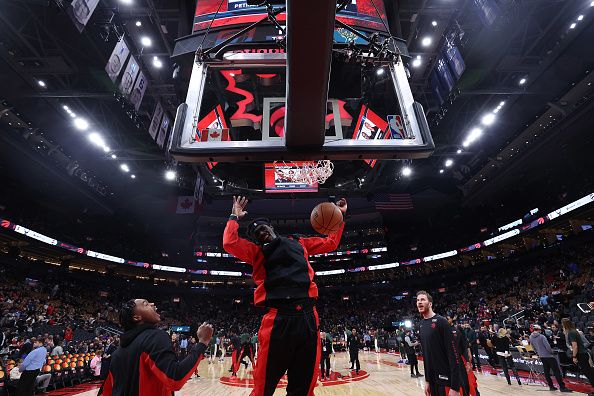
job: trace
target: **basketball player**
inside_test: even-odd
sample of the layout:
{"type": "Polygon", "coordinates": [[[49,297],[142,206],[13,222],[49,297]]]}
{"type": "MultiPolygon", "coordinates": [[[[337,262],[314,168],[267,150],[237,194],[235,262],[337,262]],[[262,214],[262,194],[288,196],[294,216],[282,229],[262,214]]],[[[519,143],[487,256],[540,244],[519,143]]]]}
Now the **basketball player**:
{"type": "Polygon", "coordinates": [[[350,336],[347,341],[347,344],[349,352],[351,366],[350,368],[351,370],[355,369],[358,376],[360,367],[359,357],[358,356],[361,345],[361,338],[354,327],[350,336]]]}
{"type": "MultiPolygon", "coordinates": [[[[254,305],[269,308],[262,320],[258,338],[260,344],[258,362],[254,371],[254,389],[251,396],[268,396],[273,394],[280,379],[287,372],[288,377],[287,394],[297,396],[313,395],[318,375],[320,355],[320,344],[318,330],[319,323],[315,303],[318,296],[317,286],[313,281],[314,273],[307,256],[331,252],[338,247],[344,226],[343,222],[336,233],[327,237],[295,238],[278,236],[268,219],[256,219],[249,224],[248,234],[255,242],[238,237],[239,220],[247,214],[245,210],[248,200],[244,197],[234,197],[231,215],[224,232],[223,246],[226,251],[241,260],[253,266],[253,278],[257,286],[254,295],[254,305]]],[[[335,203],[343,214],[347,211],[347,203],[344,198],[335,203]]]]}
{"type": "Polygon", "coordinates": [[[462,361],[456,345],[451,326],[445,318],[434,313],[432,307],[433,297],[426,291],[418,291],[417,296],[417,308],[423,319],[420,324],[420,336],[426,380],[425,391],[425,396],[460,396],[462,371],[462,361]]]}
{"type": "Polygon", "coordinates": [[[121,346],[113,353],[108,375],[100,392],[105,396],[170,396],[175,391],[179,391],[195,371],[205,351],[213,333],[213,327],[205,322],[197,330],[198,344],[188,351],[188,355],[182,360],[178,360],[173,350],[169,336],[165,331],[157,329],[156,325],[160,322],[160,316],[157,312],[154,304],[142,299],[136,299],[125,302],[120,311],[120,323],[126,332],[121,337],[121,346]]]}

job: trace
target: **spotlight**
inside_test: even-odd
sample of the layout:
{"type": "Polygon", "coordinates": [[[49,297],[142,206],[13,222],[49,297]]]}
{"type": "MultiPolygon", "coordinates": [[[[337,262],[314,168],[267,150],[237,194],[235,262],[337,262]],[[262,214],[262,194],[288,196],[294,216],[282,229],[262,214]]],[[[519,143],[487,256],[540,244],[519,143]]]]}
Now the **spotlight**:
{"type": "Polygon", "coordinates": [[[447,159],[445,162],[445,166],[448,167],[452,166],[453,164],[453,160],[451,159],[447,159]]]}
{"type": "Polygon", "coordinates": [[[466,139],[463,143],[463,147],[468,147],[470,144],[471,143],[467,140],[466,139]]]}
{"type": "Polygon", "coordinates": [[[117,159],[117,155],[115,154],[111,154],[111,158],[113,159],[117,159]]]}
{"type": "Polygon", "coordinates": [[[501,107],[505,105],[505,101],[501,101],[499,105],[501,107]]]}
{"type": "Polygon", "coordinates": [[[126,173],[130,171],[130,169],[128,165],[126,164],[121,164],[120,167],[122,171],[126,172],[126,173]]]}
{"type": "Polygon", "coordinates": [[[144,35],[141,39],[141,44],[145,47],[150,47],[152,45],[152,41],[149,37],[145,36],[144,35]]]}
{"type": "Polygon", "coordinates": [[[500,107],[498,107],[494,109],[493,112],[495,114],[496,114],[500,111],[500,107]]]}
{"type": "Polygon", "coordinates": [[[140,21],[136,21],[135,24],[137,27],[141,27],[142,26],[142,22],[140,21]]]}
{"type": "Polygon", "coordinates": [[[436,27],[438,23],[436,22],[438,21],[433,20],[431,24],[432,24],[433,27],[436,27]]]}
{"type": "Polygon", "coordinates": [[[484,125],[488,126],[493,124],[495,120],[496,115],[492,113],[488,113],[482,117],[481,122],[484,125]]]}
{"type": "Polygon", "coordinates": [[[63,109],[68,112],[70,112],[70,110],[68,106],[67,105],[63,105],[63,109]]]}
{"type": "Polygon", "coordinates": [[[109,153],[111,150],[109,146],[105,145],[103,145],[102,148],[105,153],[109,153]]]}
{"type": "Polygon", "coordinates": [[[121,3],[129,5],[132,4],[132,0],[119,0],[121,3]]]}
{"type": "Polygon", "coordinates": [[[169,171],[166,171],[165,176],[166,179],[171,181],[176,179],[176,172],[171,170],[167,170],[169,171]]]}
{"type": "Polygon", "coordinates": [[[574,29],[577,25],[575,22],[570,25],[570,29],[574,29]]]}
{"type": "Polygon", "coordinates": [[[383,75],[385,71],[384,68],[379,68],[376,72],[377,75],[379,76],[383,75]]]}
{"type": "Polygon", "coordinates": [[[412,65],[414,67],[419,67],[422,63],[422,61],[420,55],[419,55],[413,60],[412,65]]]}
{"type": "Polygon", "coordinates": [[[440,174],[444,173],[444,169],[440,169],[439,172],[440,174]]]}
{"type": "Polygon", "coordinates": [[[519,85],[521,85],[525,84],[527,80],[525,79],[527,78],[522,78],[521,80],[520,78],[519,85]]]}
{"type": "Polygon", "coordinates": [[[80,130],[84,130],[88,129],[89,125],[89,124],[85,119],[81,118],[75,118],[74,120],[74,124],[76,128],[80,130]]]}
{"type": "Polygon", "coordinates": [[[426,47],[432,44],[432,38],[430,37],[424,37],[421,42],[422,46],[426,47]]]}
{"type": "Polygon", "coordinates": [[[155,56],[153,59],[153,66],[157,68],[161,68],[163,65],[162,61],[157,57],[155,56]]]}
{"type": "Polygon", "coordinates": [[[459,154],[463,153],[462,152],[461,148],[460,150],[459,148],[456,153],[459,154]]]}
{"type": "Polygon", "coordinates": [[[131,176],[132,179],[135,179],[136,177],[133,173],[131,176]]]}
{"type": "Polygon", "coordinates": [[[94,144],[98,146],[105,146],[105,143],[103,139],[100,134],[96,132],[93,132],[89,134],[88,139],[94,144]]]}
{"type": "Polygon", "coordinates": [[[44,88],[46,87],[46,83],[42,80],[38,80],[37,82],[40,87],[44,88]]]}
{"type": "Polygon", "coordinates": [[[584,17],[584,15],[579,15],[577,19],[578,21],[582,21],[584,17]]]}
{"type": "Polygon", "coordinates": [[[409,167],[404,167],[403,169],[402,167],[401,173],[403,176],[408,177],[412,174],[412,169],[409,167]]]}

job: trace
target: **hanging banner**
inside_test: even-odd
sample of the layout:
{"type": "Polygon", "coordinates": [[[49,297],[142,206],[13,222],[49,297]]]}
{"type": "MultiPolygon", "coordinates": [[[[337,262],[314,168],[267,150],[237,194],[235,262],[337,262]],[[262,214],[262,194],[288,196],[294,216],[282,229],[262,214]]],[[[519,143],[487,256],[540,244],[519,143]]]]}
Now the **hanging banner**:
{"type": "Polygon", "coordinates": [[[197,174],[197,175],[195,187],[194,192],[194,199],[197,205],[202,205],[203,201],[204,187],[205,183],[200,173],[197,174]]]}
{"type": "Polygon", "coordinates": [[[86,26],[100,0],[73,0],[70,7],[66,11],[71,18],[78,31],[82,32],[86,26]]]}
{"type": "Polygon", "coordinates": [[[171,121],[170,117],[166,114],[164,114],[161,123],[157,140],[157,143],[161,149],[162,148],[164,147],[164,143],[166,139],[168,133],[169,127],[171,121]]]}
{"type": "Polygon", "coordinates": [[[130,101],[134,106],[137,112],[138,111],[142,101],[144,95],[147,88],[148,82],[143,72],[140,72],[133,89],[130,95],[130,101]]]}
{"type": "Polygon", "coordinates": [[[155,140],[156,140],[159,129],[164,111],[163,106],[162,108],[161,102],[157,102],[149,128],[149,133],[154,141],[155,140]]]}
{"type": "Polygon", "coordinates": [[[140,69],[137,61],[134,56],[130,56],[124,73],[119,88],[122,93],[129,96],[134,86],[134,83],[139,73],[140,69]]]}
{"type": "Polygon", "coordinates": [[[130,51],[126,43],[122,37],[117,43],[113,51],[105,68],[106,72],[114,84],[118,78],[125,63],[130,53],[130,51]]]}

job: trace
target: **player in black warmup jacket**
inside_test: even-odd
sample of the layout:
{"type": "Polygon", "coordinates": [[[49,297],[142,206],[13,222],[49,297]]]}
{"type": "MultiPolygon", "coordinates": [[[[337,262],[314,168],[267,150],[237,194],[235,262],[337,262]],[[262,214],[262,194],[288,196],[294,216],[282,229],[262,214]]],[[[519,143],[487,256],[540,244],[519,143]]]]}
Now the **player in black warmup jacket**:
{"type": "Polygon", "coordinates": [[[423,355],[426,381],[425,396],[453,396],[466,395],[462,390],[462,362],[451,327],[446,318],[434,313],[432,307],[432,297],[427,291],[418,291],[417,296],[417,308],[423,319],[420,324],[420,338],[423,355]]]}
{"type": "MultiPolygon", "coordinates": [[[[235,257],[253,266],[252,277],[257,286],[254,295],[254,306],[267,308],[258,335],[260,345],[256,367],[254,371],[254,387],[251,396],[272,396],[279,381],[286,372],[288,377],[287,394],[293,396],[313,396],[319,372],[320,344],[318,328],[319,320],[315,305],[318,295],[318,288],[313,280],[315,273],[308,260],[308,256],[332,252],[338,247],[344,227],[343,221],[337,231],[325,238],[317,237],[304,238],[279,236],[268,219],[255,219],[248,225],[248,234],[254,242],[238,237],[239,220],[247,214],[245,210],[248,200],[243,197],[234,197],[232,212],[223,234],[223,248],[235,257]]],[[[346,199],[340,199],[336,204],[343,215],[347,209],[346,199]]]]}
{"type": "Polygon", "coordinates": [[[356,370],[356,374],[359,374],[360,366],[359,358],[358,357],[359,349],[361,345],[361,338],[357,333],[356,329],[352,329],[352,333],[347,341],[350,358],[351,368],[356,370]]]}

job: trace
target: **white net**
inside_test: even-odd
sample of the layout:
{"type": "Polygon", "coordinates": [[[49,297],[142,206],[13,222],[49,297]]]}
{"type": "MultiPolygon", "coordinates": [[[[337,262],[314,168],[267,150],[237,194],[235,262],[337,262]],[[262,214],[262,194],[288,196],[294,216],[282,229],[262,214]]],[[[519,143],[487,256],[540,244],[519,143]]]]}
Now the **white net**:
{"type": "Polygon", "coordinates": [[[334,164],[329,160],[321,160],[317,161],[307,162],[302,165],[298,166],[291,162],[279,161],[283,163],[284,166],[296,168],[293,174],[289,176],[291,180],[297,183],[301,183],[312,184],[316,183],[321,184],[325,183],[328,178],[333,174],[334,164]]]}

